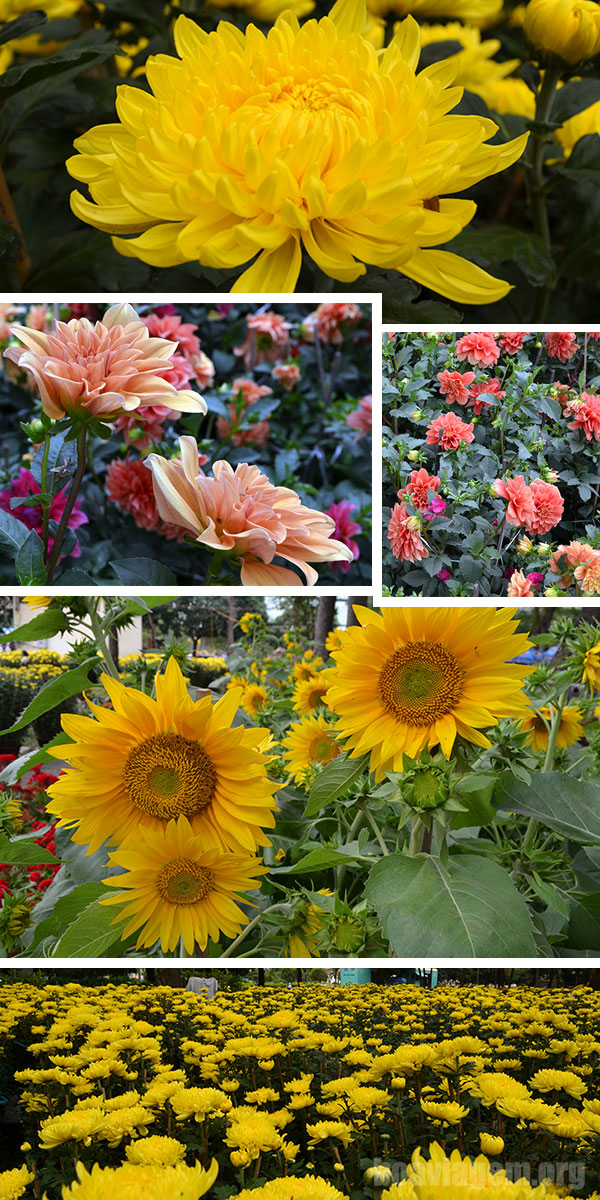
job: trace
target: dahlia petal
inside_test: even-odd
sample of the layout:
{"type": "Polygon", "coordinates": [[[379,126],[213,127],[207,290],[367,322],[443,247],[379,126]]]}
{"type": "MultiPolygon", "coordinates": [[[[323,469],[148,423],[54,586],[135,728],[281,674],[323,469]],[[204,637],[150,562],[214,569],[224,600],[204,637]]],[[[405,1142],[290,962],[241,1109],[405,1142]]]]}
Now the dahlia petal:
{"type": "MultiPolygon", "coordinates": [[[[122,233],[140,232],[147,229],[153,222],[134,210],[129,205],[119,204],[103,207],[88,201],[79,191],[73,191],[70,196],[70,206],[75,216],[99,230],[113,234],[122,233]]],[[[67,168],[72,160],[67,160],[67,168]]]]}
{"type": "Polygon", "coordinates": [[[491,303],[504,297],[511,289],[511,285],[495,278],[478,266],[450,252],[430,249],[423,251],[419,250],[401,264],[403,273],[417,282],[450,299],[467,304],[478,303],[491,303]]]}
{"type": "MultiPolygon", "coordinates": [[[[188,261],[186,255],[182,253],[178,247],[178,236],[188,225],[184,222],[169,222],[162,224],[158,224],[142,233],[138,237],[125,240],[118,237],[113,238],[113,244],[120,254],[127,257],[138,257],[142,261],[154,266],[176,266],[188,261]]],[[[115,232],[115,227],[113,223],[107,232],[115,232]]],[[[122,232],[129,232],[125,228],[122,232]]]]}

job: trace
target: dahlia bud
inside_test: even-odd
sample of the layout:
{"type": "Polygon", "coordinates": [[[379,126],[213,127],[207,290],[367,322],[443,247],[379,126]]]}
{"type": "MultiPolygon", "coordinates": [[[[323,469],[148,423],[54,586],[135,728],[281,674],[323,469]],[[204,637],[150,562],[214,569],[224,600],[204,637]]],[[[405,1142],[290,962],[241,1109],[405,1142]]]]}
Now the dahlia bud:
{"type": "Polygon", "coordinates": [[[415,449],[410,451],[407,456],[408,460],[412,462],[416,462],[419,461],[421,456],[420,451],[415,449]]]}
{"type": "Polygon", "coordinates": [[[550,544],[545,542],[544,542],[538,544],[537,551],[541,557],[549,557],[552,548],[550,544]]]}
{"type": "Polygon", "coordinates": [[[504,1144],[504,1138],[483,1132],[479,1134],[480,1146],[482,1153],[492,1156],[496,1156],[503,1152],[504,1144]]]}
{"type": "Polygon", "coordinates": [[[553,469],[546,468],[544,476],[546,482],[556,484],[560,477],[558,472],[553,469]]]}
{"type": "Polygon", "coordinates": [[[413,421],[417,422],[422,420],[426,414],[420,409],[415,409],[411,415],[413,421]]]}
{"type": "Polygon", "coordinates": [[[525,555],[529,553],[534,549],[532,539],[525,535],[520,538],[517,544],[517,549],[520,554],[525,555]]]}
{"type": "Polygon", "coordinates": [[[560,589],[555,586],[549,586],[544,591],[544,595],[548,597],[557,597],[563,594],[560,589]]]}
{"type": "Polygon", "coordinates": [[[594,58],[600,51],[600,8],[596,0],[529,0],[524,17],[524,33],[531,46],[557,56],[568,63],[575,64],[594,58]]]}

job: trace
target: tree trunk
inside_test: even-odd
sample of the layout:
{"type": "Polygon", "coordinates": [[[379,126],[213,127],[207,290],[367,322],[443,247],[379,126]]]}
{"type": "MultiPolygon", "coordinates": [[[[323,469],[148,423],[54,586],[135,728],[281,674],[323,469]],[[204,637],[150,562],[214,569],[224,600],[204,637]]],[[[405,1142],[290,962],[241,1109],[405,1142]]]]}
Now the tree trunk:
{"type": "Polygon", "coordinates": [[[359,622],[354,612],[354,606],[370,606],[372,602],[369,597],[352,596],[348,598],[347,611],[347,626],[358,625],[359,622]]]}
{"type": "Polygon", "coordinates": [[[180,968],[158,968],[158,975],[160,980],[161,986],[169,986],[179,988],[184,988],[184,983],[183,974],[180,968]]]}
{"type": "Polygon", "coordinates": [[[325,641],[328,633],[332,631],[334,622],[336,598],[333,596],[321,596],[319,599],[315,622],[314,638],[316,653],[325,658],[326,656],[325,641]]]}
{"type": "Polygon", "coordinates": [[[227,644],[230,648],[235,640],[235,628],[237,620],[238,610],[237,596],[229,596],[227,602],[228,607],[227,628],[227,644]]]}

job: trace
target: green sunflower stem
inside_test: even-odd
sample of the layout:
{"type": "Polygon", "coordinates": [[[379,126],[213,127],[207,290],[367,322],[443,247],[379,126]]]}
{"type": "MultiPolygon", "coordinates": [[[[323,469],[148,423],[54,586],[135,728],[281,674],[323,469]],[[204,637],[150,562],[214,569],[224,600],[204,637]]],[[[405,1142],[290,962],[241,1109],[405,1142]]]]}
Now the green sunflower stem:
{"type": "Polygon", "coordinates": [[[278,903],[262,911],[251,921],[247,925],[238,936],[220,956],[222,958],[230,957],[235,954],[238,947],[245,939],[254,928],[256,928],[265,916],[275,911],[288,909],[288,905],[284,903],[278,903]]]}
{"type": "Polygon", "coordinates": [[[118,667],[115,663],[109,648],[108,639],[99,616],[96,601],[91,604],[89,611],[90,622],[94,636],[97,650],[103,659],[108,672],[115,680],[120,680],[118,667]]]}
{"type": "MultiPolygon", "coordinates": [[[[548,744],[541,773],[547,773],[552,770],[558,734],[562,718],[563,711],[569,689],[565,689],[558,698],[550,729],[548,744]]],[[[531,818],[528,824],[523,842],[523,852],[529,852],[533,844],[539,824],[535,818],[531,818]]]]}
{"type": "Polygon", "coordinates": [[[80,490],[87,464],[87,428],[83,424],[77,438],[77,465],[63,513],[56,534],[53,547],[47,562],[47,583],[51,583],[60,559],[61,550],[68,524],[80,490]]]}

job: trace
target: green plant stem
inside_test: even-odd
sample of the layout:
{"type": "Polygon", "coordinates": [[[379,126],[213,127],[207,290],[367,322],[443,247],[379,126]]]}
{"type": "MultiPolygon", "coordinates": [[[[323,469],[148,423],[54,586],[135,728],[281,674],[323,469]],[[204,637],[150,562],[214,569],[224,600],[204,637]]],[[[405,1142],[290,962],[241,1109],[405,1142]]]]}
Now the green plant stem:
{"type": "Polygon", "coordinates": [[[245,939],[248,935],[260,922],[265,916],[275,911],[288,908],[287,904],[282,903],[278,903],[260,912],[243,930],[227,949],[223,951],[220,957],[223,958],[231,957],[235,952],[237,948],[245,939]]]}
{"type": "MultiPolygon", "coordinates": [[[[43,560],[46,564],[48,558],[49,526],[49,512],[50,504],[45,500],[42,505],[42,518],[43,524],[42,531],[43,553],[43,560]]],[[[43,494],[48,494],[48,484],[47,471],[50,445],[50,435],[48,432],[45,436],[41,467],[41,489],[43,494]]]]}
{"type": "Polygon", "coordinates": [[[77,439],[77,467],[72,481],[67,500],[56,534],[53,547],[47,562],[47,583],[51,583],[59,561],[63,541],[74,506],[78,496],[86,469],[87,457],[87,427],[83,425],[77,439]]]}
{"type": "Polygon", "coordinates": [[[389,851],[379,827],[372,815],[366,806],[363,807],[363,811],[372,829],[378,843],[384,855],[389,855],[389,851]]]}
{"type": "MultiPolygon", "coordinates": [[[[531,163],[530,192],[533,224],[535,231],[541,239],[546,249],[551,253],[551,240],[546,198],[546,189],[544,175],[544,154],[548,138],[550,119],[558,85],[562,74],[562,67],[558,62],[548,63],[545,70],[542,85],[536,99],[535,125],[532,133],[533,147],[531,163]]],[[[536,318],[543,319],[546,314],[551,291],[555,281],[551,280],[540,292],[536,318]]]]}
{"type": "Polygon", "coordinates": [[[112,677],[118,680],[120,679],[118,668],[110,652],[106,632],[100,619],[98,613],[96,606],[97,602],[93,601],[89,611],[90,622],[95,639],[97,647],[103,658],[109,673],[112,677]]]}
{"type": "MultiPolygon", "coordinates": [[[[568,690],[566,688],[558,698],[550,730],[547,750],[542,768],[540,773],[547,773],[552,770],[557,738],[568,690]]],[[[523,843],[522,851],[529,852],[533,844],[539,823],[535,818],[531,818],[528,824],[523,843]]]]}

